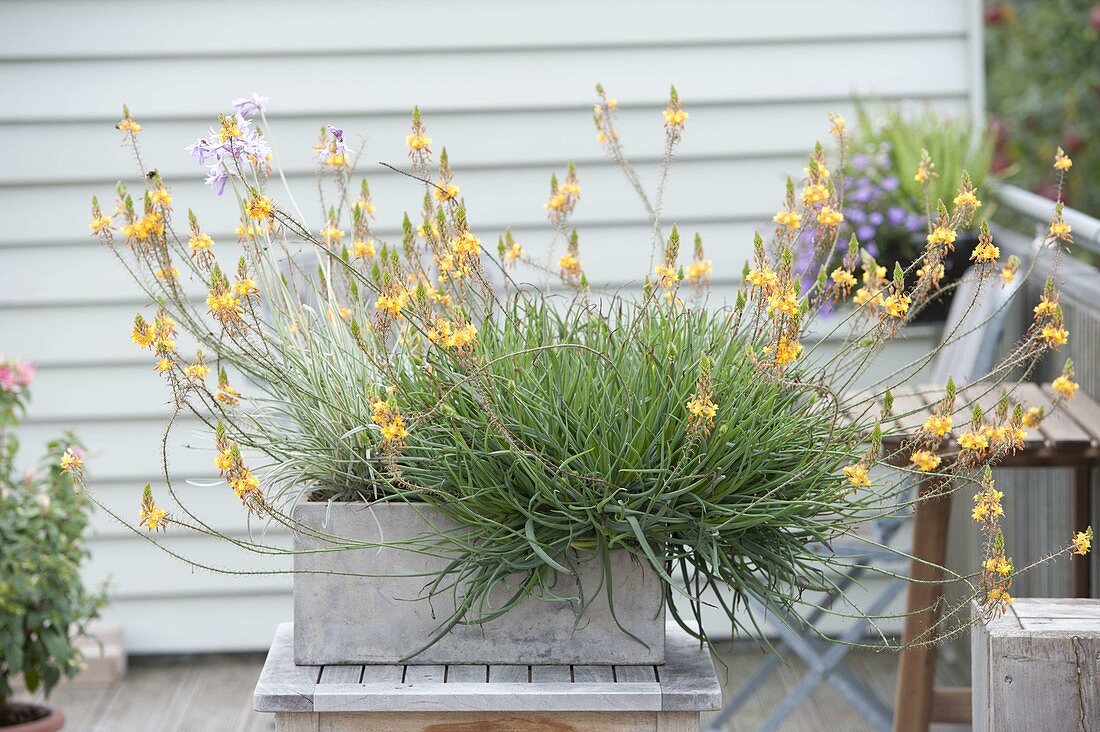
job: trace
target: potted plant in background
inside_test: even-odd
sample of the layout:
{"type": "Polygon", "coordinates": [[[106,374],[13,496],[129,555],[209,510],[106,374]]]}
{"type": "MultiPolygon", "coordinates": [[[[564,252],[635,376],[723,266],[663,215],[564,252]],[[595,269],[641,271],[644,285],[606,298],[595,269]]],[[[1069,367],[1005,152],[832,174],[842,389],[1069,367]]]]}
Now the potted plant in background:
{"type": "Polygon", "coordinates": [[[18,475],[14,464],[19,443],[13,431],[24,411],[34,370],[29,363],[0,359],[0,728],[8,732],[51,732],[64,727],[64,714],[43,704],[13,701],[13,681],[21,676],[27,691],[49,694],[62,677],[73,677],[80,669],[80,654],[71,641],[99,613],[104,595],[86,592],[79,575],[80,564],[89,557],[83,541],[90,503],[85,495],[74,489],[74,475],[81,470],[80,445],[71,434],[50,442],[38,468],[18,475]]]}
{"type": "MultiPolygon", "coordinates": [[[[666,105],[659,189],[651,196],[621,149],[616,102],[597,86],[596,137],[638,194],[652,227],[651,260],[630,292],[600,292],[589,286],[573,216],[582,192],[577,169],[552,177],[545,203],[550,231],[548,255],[536,255],[504,230],[494,251],[483,245],[445,149],[438,153],[418,110],[406,139],[418,209],[401,217],[400,236],[389,242],[373,230],[376,213],[369,186],[354,179],[355,148],[342,129],[328,125],[315,147],[320,206],[303,213],[262,131],[270,129],[262,97],[244,98],[190,147],[214,192],[231,200],[240,247],[214,240],[191,210],[183,216],[166,181],[142,168],[143,191],[132,193],[121,183],[109,208],[93,197],[90,229],[148,293],[154,309],[136,316],[130,338],[147,351],[173,397],[174,415],[187,411],[209,427],[209,458],[250,516],[294,531],[295,550],[218,532],[191,509],[167,470],[162,505],[148,486],[141,501],[140,525],[215,535],[242,550],[295,557],[296,658],[313,663],[660,663],[664,612],[700,639],[703,603],[720,605],[733,628],[756,633],[745,599],[781,609],[814,604],[813,592],[831,592],[846,558],[827,551],[833,540],[896,508],[914,476],[936,479],[944,490],[976,485],[985,504],[997,496],[986,468],[1022,443],[1025,404],[1016,404],[999,365],[990,389],[1005,385],[998,409],[985,413],[949,383],[930,423],[888,455],[882,437],[896,426],[891,389],[921,366],[857,394],[848,389],[882,346],[938,292],[937,270],[981,207],[971,180],[960,176],[944,206],[928,213],[926,244],[912,263],[887,269],[853,239],[842,238],[844,174],[818,145],[800,182],[790,181],[769,241],[757,234],[743,282],[731,303],[710,300],[711,264],[697,235],[690,249],[660,218],[664,183],[689,116],[674,88],[666,105]],[[838,354],[826,357],[802,338],[820,309],[852,301],[838,327],[851,330],[838,354]],[[811,242],[817,277],[801,290],[794,261],[799,242],[811,242]],[[957,445],[946,440],[953,427],[964,435],[957,445]],[[208,293],[196,304],[189,282],[208,293]],[[545,294],[551,280],[568,294],[545,294]]],[[[1066,337],[1052,286],[1046,306],[1009,357],[1025,363],[1056,350],[1066,337]]],[[[1004,610],[1012,570],[961,576],[971,593],[947,618],[958,620],[974,597],[992,614],[1004,610]]],[[[984,229],[971,257],[986,283],[1016,277],[984,229]]],[[[1006,567],[999,512],[986,512],[986,567],[1006,567]]],[[[923,198],[931,197],[933,159],[925,153],[913,164],[923,198]]],[[[142,127],[126,110],[117,127],[126,145],[138,150],[142,127]]],[[[840,162],[851,141],[843,118],[831,116],[840,162]]],[[[1069,241],[1058,213],[1046,246],[1069,241]]]]}
{"type": "MultiPolygon", "coordinates": [[[[962,119],[946,117],[928,107],[919,114],[911,114],[896,106],[884,108],[878,115],[864,105],[859,106],[858,124],[845,170],[843,197],[845,223],[839,244],[846,245],[848,236],[854,235],[862,248],[889,268],[897,261],[905,270],[922,256],[927,243],[928,223],[936,217],[940,201],[950,208],[955,204],[959,181],[967,176],[979,201],[985,199],[982,188],[988,176],[992,149],[990,137],[962,119]],[[920,166],[925,154],[933,162],[926,172],[920,166]],[[927,180],[918,180],[917,175],[928,175],[927,180]]],[[[942,259],[941,293],[927,302],[912,318],[913,322],[943,321],[954,295],[952,286],[971,264],[970,256],[979,239],[977,222],[954,232],[953,249],[942,259]]],[[[802,248],[799,261],[807,260],[809,247],[802,248]]],[[[805,272],[803,280],[810,280],[817,272],[805,272]]]]}

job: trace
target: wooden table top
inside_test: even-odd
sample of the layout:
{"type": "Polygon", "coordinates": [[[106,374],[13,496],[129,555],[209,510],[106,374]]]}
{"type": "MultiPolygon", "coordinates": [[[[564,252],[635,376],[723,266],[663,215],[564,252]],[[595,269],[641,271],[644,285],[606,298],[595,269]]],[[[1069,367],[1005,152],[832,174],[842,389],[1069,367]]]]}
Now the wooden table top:
{"type": "Polygon", "coordinates": [[[710,653],[672,622],[666,630],[666,663],[658,666],[620,666],[412,665],[297,666],[293,662],[293,625],[285,622],[278,629],[254,693],[254,709],[261,712],[539,712],[603,712],[654,711],[696,712],[717,710],[721,705],[721,692],[710,653]]]}

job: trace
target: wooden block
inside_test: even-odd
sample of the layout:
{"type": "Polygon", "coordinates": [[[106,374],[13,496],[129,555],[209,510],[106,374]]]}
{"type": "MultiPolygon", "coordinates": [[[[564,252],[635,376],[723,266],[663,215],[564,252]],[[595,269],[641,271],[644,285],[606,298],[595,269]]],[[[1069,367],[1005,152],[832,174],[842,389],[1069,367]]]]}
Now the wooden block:
{"type": "Polygon", "coordinates": [[[972,635],[973,725],[974,732],[999,731],[1007,732],[1055,729],[1094,730],[1100,723],[1100,624],[1096,623],[1100,600],[1057,600],[1017,598],[1004,617],[975,628],[972,635]],[[1072,607],[1078,607],[1079,613],[1073,618],[1072,607]]]}

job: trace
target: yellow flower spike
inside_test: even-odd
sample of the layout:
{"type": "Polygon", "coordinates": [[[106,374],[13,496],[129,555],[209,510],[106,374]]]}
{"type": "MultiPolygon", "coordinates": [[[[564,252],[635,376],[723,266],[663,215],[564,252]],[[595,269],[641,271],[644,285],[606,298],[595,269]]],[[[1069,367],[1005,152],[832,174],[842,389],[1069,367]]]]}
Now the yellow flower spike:
{"type": "Polygon", "coordinates": [[[835,113],[829,113],[828,117],[830,122],[830,134],[837,137],[841,137],[845,135],[847,130],[846,125],[846,121],[844,117],[835,113]]]}
{"type": "Polygon", "coordinates": [[[1070,378],[1064,375],[1061,375],[1054,379],[1051,385],[1053,390],[1062,397],[1066,399],[1072,399],[1080,386],[1070,378]]]}
{"type": "Polygon", "coordinates": [[[868,466],[863,461],[852,465],[845,466],[842,470],[849,484],[856,488],[867,487],[871,485],[868,466]]]}
{"type": "Polygon", "coordinates": [[[1064,150],[1058,146],[1053,167],[1055,169],[1064,172],[1068,171],[1072,168],[1073,162],[1071,158],[1065,154],[1064,150]]]}
{"type": "Polygon", "coordinates": [[[955,206],[961,208],[978,208],[982,206],[982,202],[977,197],[973,191],[966,190],[964,191],[960,191],[953,201],[955,206]]]}
{"type": "Polygon", "coordinates": [[[843,214],[830,206],[824,206],[817,216],[817,220],[822,226],[829,227],[835,227],[842,223],[844,219],[843,214]]]}
{"type": "Polygon", "coordinates": [[[1055,349],[1062,345],[1065,345],[1068,341],[1068,332],[1064,327],[1048,324],[1042,328],[1038,337],[1048,345],[1055,349]]]}
{"type": "Polygon", "coordinates": [[[779,313],[789,317],[793,317],[797,315],[799,311],[799,304],[797,295],[793,286],[788,286],[783,292],[775,290],[769,300],[769,310],[773,313],[779,313]]]}
{"type": "Polygon", "coordinates": [[[260,220],[270,219],[274,214],[275,208],[274,203],[270,197],[257,193],[253,193],[252,197],[248,202],[246,206],[246,212],[249,217],[253,219],[260,220]]]}
{"type": "Polygon", "coordinates": [[[167,512],[155,504],[152,494],[151,487],[148,483],[144,489],[141,505],[139,511],[139,525],[144,527],[150,531],[165,530],[169,521],[169,516],[167,512]]]}
{"type": "Polygon", "coordinates": [[[988,591],[987,598],[989,602],[1001,604],[1012,604],[1013,600],[1007,590],[1001,587],[994,587],[988,591]]]}
{"type": "Polygon", "coordinates": [[[432,138],[422,134],[409,134],[406,138],[406,145],[413,151],[427,150],[432,143],[432,138]]]}
{"type": "Polygon", "coordinates": [[[1063,220],[1059,219],[1051,223],[1049,231],[1051,236],[1059,239],[1070,240],[1070,235],[1072,231],[1072,227],[1063,220]]]}
{"type": "Polygon", "coordinates": [[[335,223],[331,222],[320,231],[322,239],[326,244],[339,244],[345,236],[346,232],[338,227],[335,223]]]}
{"type": "Polygon", "coordinates": [[[812,183],[804,186],[801,192],[801,199],[803,204],[810,205],[822,203],[829,198],[828,190],[825,185],[818,183],[812,183]]]}
{"type": "Polygon", "coordinates": [[[579,259],[575,254],[568,253],[559,259],[558,263],[563,275],[574,277],[579,276],[581,272],[581,263],[579,259]]]}
{"type": "Polygon", "coordinates": [[[1083,532],[1076,532],[1073,538],[1071,547],[1072,553],[1081,556],[1087,555],[1091,548],[1093,536],[1093,530],[1091,526],[1083,532]]]}
{"type": "Polygon", "coordinates": [[[843,267],[838,267],[831,273],[830,277],[833,281],[843,292],[847,293],[851,287],[855,285],[857,281],[853,274],[843,267]]]}
{"type": "Polygon", "coordinates": [[[907,295],[894,293],[888,296],[884,301],[882,305],[883,309],[889,316],[900,319],[904,317],[907,313],[911,304],[911,297],[907,295]]]}
{"type": "Polygon", "coordinates": [[[922,424],[922,429],[926,432],[940,439],[950,433],[953,427],[953,417],[950,415],[932,415],[922,424]]]}
{"type": "Polygon", "coordinates": [[[77,474],[81,473],[84,467],[84,460],[75,452],[73,448],[67,448],[60,459],[59,466],[64,473],[77,474]]]}
{"type": "Polygon", "coordinates": [[[913,452],[910,457],[910,461],[918,471],[927,472],[934,470],[940,465],[942,461],[941,457],[927,450],[913,452]]]}
{"type": "Polygon", "coordinates": [[[794,230],[800,226],[802,217],[798,211],[785,209],[780,211],[773,217],[773,221],[781,226],[794,230]]]}
{"type": "Polygon", "coordinates": [[[111,217],[102,214],[93,218],[89,225],[92,235],[99,235],[112,229],[112,221],[111,217]]]}
{"type": "Polygon", "coordinates": [[[754,288],[758,288],[766,292],[770,291],[778,283],[778,275],[772,270],[766,267],[761,269],[752,269],[747,276],[747,280],[754,288]]]}
{"type": "Polygon", "coordinates": [[[1031,407],[1024,412],[1023,419],[1023,425],[1032,428],[1038,427],[1042,420],[1043,416],[1043,409],[1039,407],[1031,407]]]}
{"type": "Polygon", "coordinates": [[[780,366],[784,366],[795,361],[802,353],[803,347],[799,342],[785,335],[780,337],[774,348],[770,345],[765,347],[765,352],[770,353],[774,350],[775,363],[780,366]]]}
{"type": "Polygon", "coordinates": [[[968,431],[959,438],[959,445],[963,450],[970,451],[981,451],[989,448],[989,441],[987,437],[978,432],[968,431]]]}
{"type": "Polygon", "coordinates": [[[376,247],[374,239],[369,239],[365,241],[354,241],[352,247],[352,254],[355,258],[362,259],[368,259],[376,256],[376,247]]]}
{"type": "Polygon", "coordinates": [[[927,237],[927,241],[929,245],[945,245],[952,249],[957,237],[957,233],[950,227],[940,225],[934,228],[932,232],[927,237]]]}

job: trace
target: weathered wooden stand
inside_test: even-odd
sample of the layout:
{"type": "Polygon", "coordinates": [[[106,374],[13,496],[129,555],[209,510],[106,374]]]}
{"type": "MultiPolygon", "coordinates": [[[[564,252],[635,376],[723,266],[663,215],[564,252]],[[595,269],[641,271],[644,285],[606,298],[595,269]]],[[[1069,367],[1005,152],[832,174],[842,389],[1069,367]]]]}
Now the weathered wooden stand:
{"type": "Polygon", "coordinates": [[[973,725],[974,732],[1029,732],[1033,730],[1091,730],[1100,728],[1100,600],[1070,599],[1026,599],[1016,599],[1003,617],[974,629],[972,636],[973,725]]]}
{"type": "Polygon", "coordinates": [[[454,732],[458,730],[542,732],[581,730],[694,732],[700,729],[700,713],[721,707],[721,691],[709,652],[671,623],[667,628],[665,664],[657,666],[396,665],[384,666],[297,666],[293,663],[292,624],[286,623],[279,626],[254,694],[255,711],[275,713],[277,732],[369,732],[454,732]]]}

